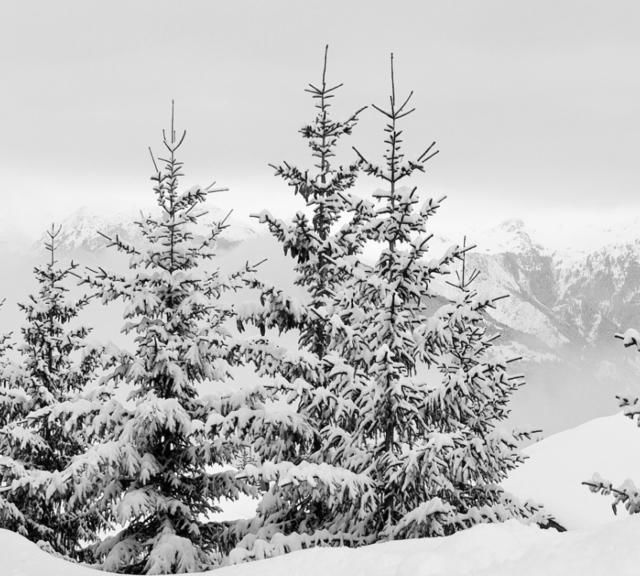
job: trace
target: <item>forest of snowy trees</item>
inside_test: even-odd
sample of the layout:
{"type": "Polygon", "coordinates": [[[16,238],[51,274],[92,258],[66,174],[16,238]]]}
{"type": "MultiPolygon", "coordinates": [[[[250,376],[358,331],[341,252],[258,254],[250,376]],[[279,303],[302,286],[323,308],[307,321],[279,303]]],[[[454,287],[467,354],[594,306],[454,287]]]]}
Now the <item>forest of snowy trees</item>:
{"type": "MultiPolygon", "coordinates": [[[[332,105],[342,85],[329,83],[325,50],[322,75],[307,88],[315,113],[299,132],[310,158],[304,167],[286,162],[273,166],[276,175],[305,206],[290,221],[263,210],[255,215],[290,259],[303,299],[260,277],[261,256],[226,271],[216,261],[216,246],[228,227],[227,218],[210,224],[205,206],[210,196],[225,190],[214,185],[182,189],[183,165],[179,156],[187,133],[176,129],[173,110],[159,150],[151,153],[155,211],[130,224],[138,229],[137,241],[103,235],[104,244],[121,255],[126,272],[59,260],[57,226],[48,230],[43,263],[34,270],[37,290],[22,302],[23,327],[0,338],[0,526],[18,532],[56,554],[109,571],[132,574],[168,574],[194,572],[229,564],[257,560],[312,546],[358,546],[386,540],[448,535],[476,524],[517,519],[547,527],[555,523],[540,503],[522,502],[502,489],[501,481],[524,460],[519,447],[533,432],[506,428],[510,397],[525,381],[513,368],[519,358],[502,358],[491,346],[500,335],[488,327],[485,314],[506,295],[480,295],[466,254],[474,248],[464,239],[441,254],[431,251],[431,223],[444,199],[431,197],[417,186],[415,177],[426,170],[439,150],[411,131],[412,93],[399,95],[391,56],[389,91],[384,105],[358,109],[344,119],[334,117],[332,105]],[[124,304],[121,330],[134,343],[128,348],[95,344],[82,320],[85,306],[124,304]],[[223,502],[244,496],[259,499],[254,519],[232,521],[215,519],[223,502]],[[380,124],[382,138],[363,149],[351,147],[350,136],[365,121],[380,124]],[[260,384],[234,381],[234,367],[250,370],[260,384]],[[449,285],[451,297],[445,302],[432,286],[437,279],[449,285]],[[202,391],[206,383],[232,382],[220,393],[202,391]],[[357,197],[356,184],[376,190],[370,197],[357,197]],[[362,255],[372,245],[377,255],[373,263],[362,255]],[[294,349],[281,336],[295,339],[294,349]]],[[[596,476],[590,489],[611,494],[631,512],[640,511],[640,494],[631,483],[617,488],[596,476]]],[[[640,414],[638,399],[621,399],[630,418],[640,414]]],[[[623,335],[625,345],[640,348],[640,336],[632,330],[623,335]]]]}

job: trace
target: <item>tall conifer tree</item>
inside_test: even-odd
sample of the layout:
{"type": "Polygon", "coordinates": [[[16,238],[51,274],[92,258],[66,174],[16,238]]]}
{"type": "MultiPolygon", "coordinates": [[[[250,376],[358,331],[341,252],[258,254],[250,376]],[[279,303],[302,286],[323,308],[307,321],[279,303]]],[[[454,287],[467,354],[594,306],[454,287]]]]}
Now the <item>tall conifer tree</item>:
{"type": "Polygon", "coordinates": [[[325,48],[321,81],[306,88],[315,103],[316,115],[312,122],[299,130],[314,159],[313,168],[303,169],[284,163],[273,168],[304,203],[305,209],[288,222],[276,218],[266,211],[258,215],[294,262],[295,284],[303,289],[304,297],[300,302],[279,288],[261,285],[260,305],[247,308],[240,325],[252,324],[261,330],[263,337],[254,340],[245,348],[246,356],[255,363],[261,376],[276,377],[277,395],[295,409],[311,431],[298,442],[288,441],[286,450],[277,455],[282,462],[272,466],[276,456],[268,446],[259,454],[265,465],[250,469],[250,474],[271,484],[246,535],[238,549],[238,557],[260,557],[319,543],[342,543],[355,537],[350,527],[361,512],[369,481],[367,477],[345,470],[342,426],[338,423],[353,418],[353,402],[344,395],[336,395],[332,380],[349,369],[334,340],[337,312],[334,307],[343,284],[360,266],[360,254],[366,239],[361,230],[371,214],[370,203],[359,200],[351,193],[357,174],[357,165],[340,166],[335,161],[339,140],[352,134],[362,108],[343,121],[334,119],[330,110],[333,98],[342,84],[330,85],[327,80],[327,52],[325,48]],[[272,329],[282,332],[296,330],[298,335],[298,352],[292,353],[275,344],[266,332],[272,329]]]}
{"type": "MultiPolygon", "coordinates": [[[[172,112],[171,128],[163,134],[164,157],[155,162],[154,189],[158,213],[137,220],[141,240],[131,244],[118,237],[107,239],[110,246],[129,257],[129,270],[123,274],[94,269],[87,280],[104,304],[121,300],[125,305],[123,333],[133,336],[134,351],[115,353],[101,387],[111,383],[129,393],[125,402],[111,393],[87,404],[85,415],[91,420],[86,432],[96,444],[67,469],[66,493],[75,510],[97,510],[114,533],[95,546],[95,553],[105,570],[129,573],[179,573],[200,571],[220,564],[230,545],[229,523],[214,520],[222,498],[236,499],[240,494],[255,494],[255,489],[246,479],[238,479],[232,465],[246,446],[247,430],[260,425],[265,412],[259,392],[201,395],[201,385],[231,379],[230,363],[233,359],[233,341],[227,324],[233,317],[233,308],[222,298],[228,291],[241,287],[250,266],[227,276],[215,263],[216,244],[227,225],[225,219],[213,224],[202,234],[206,197],[223,189],[197,186],[181,191],[182,164],[176,156],[187,134],[175,132],[172,112]]],[[[263,428],[253,436],[271,442],[280,434],[263,428]]]]}
{"type": "Polygon", "coordinates": [[[373,163],[357,150],[362,171],[383,184],[374,196],[377,203],[374,216],[366,224],[367,238],[381,247],[376,263],[353,276],[338,307],[342,312],[343,330],[348,346],[350,362],[361,392],[356,398],[358,419],[350,432],[352,456],[350,470],[370,475],[374,488],[373,507],[362,532],[374,539],[444,535],[478,522],[532,516],[538,508],[521,505],[502,493],[498,483],[521,459],[516,442],[527,434],[495,431],[496,424],[506,416],[509,396],[520,385],[520,378],[507,375],[506,364],[489,360],[485,355],[493,340],[487,335],[483,312],[498,300],[481,299],[469,288],[477,274],[466,275],[466,247],[453,246],[440,256],[430,254],[431,222],[443,199],[421,201],[412,177],[426,170],[426,164],[438,153],[433,142],[414,160],[405,159],[401,124],[415,110],[411,106],[412,91],[405,99],[397,98],[393,54],[391,58],[391,91],[388,107],[372,106],[386,119],[383,164],[373,163]],[[459,260],[463,265],[455,287],[459,297],[442,308],[440,290],[434,283],[445,279],[459,260]]]}
{"type": "Polygon", "coordinates": [[[382,247],[379,256],[369,270],[354,278],[350,297],[354,303],[351,316],[346,318],[346,324],[360,334],[358,347],[354,348],[353,361],[367,377],[368,393],[359,397],[359,421],[354,435],[363,450],[359,466],[368,471],[375,484],[375,506],[366,531],[376,537],[393,536],[398,526],[414,522],[414,515],[440,515],[442,504],[436,495],[451,484],[445,473],[446,462],[458,439],[457,434],[437,431],[429,423],[425,412],[430,390],[420,372],[422,367],[436,365],[441,341],[440,326],[425,319],[425,310],[433,306],[434,290],[432,286],[434,279],[445,275],[460,252],[455,246],[439,257],[426,261],[430,245],[429,222],[440,206],[440,200],[420,201],[417,186],[409,187],[412,176],[425,170],[427,162],[438,153],[433,142],[414,160],[407,160],[403,152],[401,122],[415,110],[410,107],[412,92],[402,101],[396,96],[393,55],[391,59],[391,93],[388,107],[372,106],[386,119],[383,161],[381,165],[371,162],[357,150],[362,171],[380,181],[383,187],[373,194],[376,204],[374,216],[367,225],[368,238],[382,247]]]}
{"type": "Polygon", "coordinates": [[[4,426],[0,432],[0,451],[3,455],[0,465],[3,490],[0,496],[0,513],[3,525],[18,531],[33,540],[46,540],[59,552],[72,556],[79,554],[80,540],[93,537],[94,519],[89,516],[81,518],[69,514],[64,499],[52,497],[49,487],[76,456],[84,451],[83,435],[76,425],[60,414],[97,375],[101,351],[86,344],[89,328],[75,325],[79,313],[88,303],[88,297],[69,297],[69,281],[77,278],[77,263],[60,266],[56,258],[56,240],[61,228],[51,227],[45,246],[49,254],[49,263],[34,269],[39,291],[19,306],[25,315],[19,359],[8,375],[2,391],[2,413],[4,426]]]}

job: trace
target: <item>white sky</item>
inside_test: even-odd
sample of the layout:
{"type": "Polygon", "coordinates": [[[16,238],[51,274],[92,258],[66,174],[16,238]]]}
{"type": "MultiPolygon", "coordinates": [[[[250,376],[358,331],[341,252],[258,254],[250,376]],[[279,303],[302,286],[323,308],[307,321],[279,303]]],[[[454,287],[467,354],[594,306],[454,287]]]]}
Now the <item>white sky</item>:
{"type": "MultiPolygon", "coordinates": [[[[2,0],[0,15],[0,163],[4,221],[15,228],[41,227],[84,204],[101,211],[149,201],[149,144],[158,149],[160,130],[167,122],[171,98],[176,98],[178,123],[190,131],[185,148],[187,183],[207,183],[213,178],[233,189],[221,202],[235,206],[238,217],[266,207],[276,214],[291,211],[289,192],[266,164],[283,160],[307,161],[296,130],[313,116],[311,101],[303,91],[306,83],[320,78],[323,44],[330,43],[329,79],[345,83],[336,100],[335,112],[343,115],[364,104],[385,102],[388,94],[388,54],[395,51],[400,92],[414,88],[417,111],[406,124],[407,149],[417,154],[435,138],[441,151],[421,183],[426,194],[448,194],[449,201],[441,216],[455,227],[481,216],[495,220],[513,216],[558,222],[562,216],[640,213],[640,73],[640,3],[631,1],[543,0],[478,0],[429,2],[325,0],[321,2],[272,1],[51,1],[2,0]]],[[[350,143],[373,155],[382,149],[382,120],[368,110],[350,143]]]]}

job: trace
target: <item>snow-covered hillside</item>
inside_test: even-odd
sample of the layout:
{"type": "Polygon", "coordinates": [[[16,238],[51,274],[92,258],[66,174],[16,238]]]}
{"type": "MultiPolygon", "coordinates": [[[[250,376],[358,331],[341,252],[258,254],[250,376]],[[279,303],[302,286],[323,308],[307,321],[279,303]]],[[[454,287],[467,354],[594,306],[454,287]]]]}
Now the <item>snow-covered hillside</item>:
{"type": "MultiPolygon", "coordinates": [[[[612,232],[592,233],[603,243],[581,243],[579,233],[573,243],[561,242],[543,244],[539,239],[540,234],[520,220],[509,220],[496,228],[478,232],[470,239],[479,246],[469,258],[480,271],[479,288],[489,294],[508,294],[509,298],[500,302],[492,318],[502,335],[501,342],[505,350],[524,359],[519,368],[526,376],[528,384],[517,393],[512,406],[516,423],[542,427],[546,434],[570,427],[595,417],[610,414],[616,409],[615,394],[637,394],[640,390],[640,367],[638,356],[627,351],[614,340],[614,333],[640,324],[640,243],[632,235],[621,236],[612,232]]],[[[571,226],[570,222],[563,227],[564,235],[571,226]]]]}
{"type": "MultiPolygon", "coordinates": [[[[640,516],[629,517],[622,511],[615,517],[608,498],[590,493],[581,482],[598,472],[616,482],[629,477],[640,479],[640,460],[628,456],[640,453],[640,431],[633,422],[619,415],[601,418],[543,440],[527,449],[529,460],[505,482],[505,487],[520,497],[536,499],[544,504],[569,531],[563,533],[520,524],[516,521],[495,525],[481,525],[449,537],[391,542],[356,549],[330,548],[306,550],[268,560],[228,567],[210,572],[220,576],[274,576],[283,574],[313,576],[386,576],[390,574],[434,576],[532,576],[549,575],[566,576],[637,575],[640,558],[637,536],[640,531],[640,516]]],[[[4,554],[2,574],[8,576],[95,576],[105,573],[54,558],[17,534],[0,529],[0,549],[4,554]]],[[[227,505],[223,516],[229,519],[250,516],[254,503],[246,499],[227,505]]]]}
{"type": "MultiPolygon", "coordinates": [[[[305,550],[266,560],[215,570],[207,573],[218,576],[323,576],[446,576],[555,576],[600,576],[607,574],[618,576],[637,576],[640,563],[640,549],[637,545],[637,536],[640,529],[640,518],[632,517],[613,525],[562,533],[523,525],[514,520],[501,525],[481,525],[449,537],[388,542],[357,549],[329,548],[305,550]]],[[[96,576],[106,573],[54,558],[17,534],[0,529],[0,548],[4,553],[2,575],[9,576],[96,576]]]]}
{"type": "Polygon", "coordinates": [[[640,429],[629,419],[620,414],[596,419],[577,427],[549,437],[525,449],[528,459],[523,465],[514,471],[504,484],[505,488],[523,499],[532,499],[543,503],[561,525],[568,529],[589,528],[606,525],[627,516],[626,511],[620,506],[615,516],[611,508],[611,499],[592,493],[580,483],[590,480],[596,472],[618,485],[628,478],[640,482],[640,459],[632,456],[640,453],[640,429]]]}

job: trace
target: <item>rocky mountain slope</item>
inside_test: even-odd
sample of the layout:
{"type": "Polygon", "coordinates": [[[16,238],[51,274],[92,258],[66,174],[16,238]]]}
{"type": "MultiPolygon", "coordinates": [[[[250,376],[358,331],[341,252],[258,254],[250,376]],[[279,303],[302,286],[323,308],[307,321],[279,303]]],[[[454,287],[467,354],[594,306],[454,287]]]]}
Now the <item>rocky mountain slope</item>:
{"type": "Polygon", "coordinates": [[[605,244],[590,251],[553,250],[537,243],[521,220],[513,220],[503,223],[498,229],[507,240],[497,247],[489,244],[483,250],[481,238],[478,251],[471,257],[483,274],[483,281],[490,286],[506,290],[517,304],[497,312],[496,319],[504,319],[510,326],[538,336],[553,348],[571,343],[585,346],[602,344],[609,341],[617,330],[640,322],[640,238],[622,243],[605,244]]]}
{"type": "Polygon", "coordinates": [[[469,260],[481,271],[480,288],[490,294],[509,294],[509,298],[502,301],[492,315],[497,327],[503,332],[502,346],[525,358],[521,366],[529,381],[515,400],[514,415],[518,421],[530,419],[520,417],[527,413],[548,432],[568,427],[590,418],[611,412],[616,408],[615,395],[636,392],[640,389],[640,359],[614,339],[614,333],[640,324],[640,239],[615,240],[590,249],[565,247],[560,249],[543,246],[521,220],[510,220],[477,239],[478,248],[469,260]]]}

